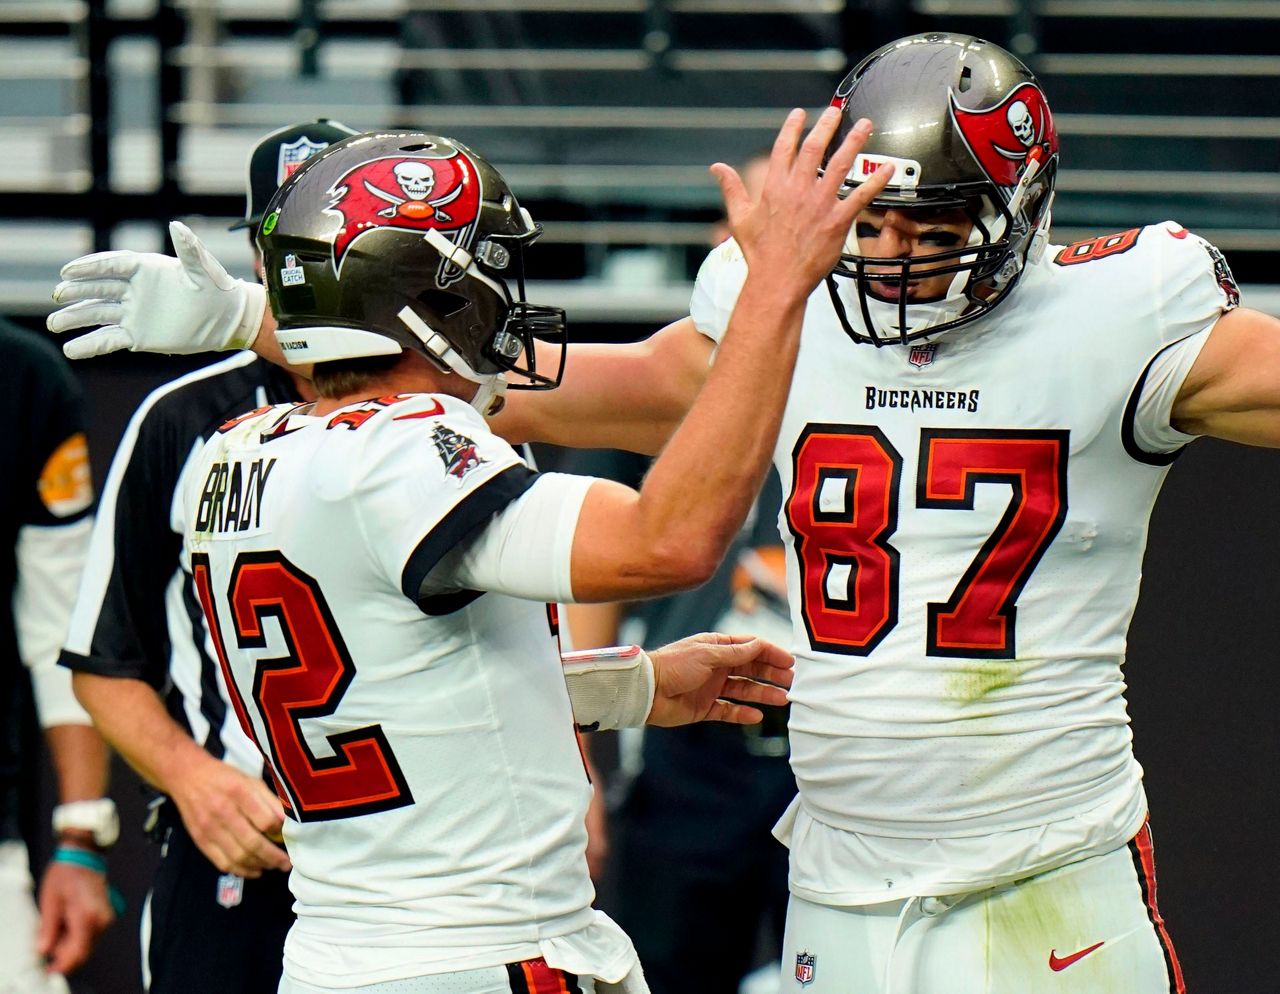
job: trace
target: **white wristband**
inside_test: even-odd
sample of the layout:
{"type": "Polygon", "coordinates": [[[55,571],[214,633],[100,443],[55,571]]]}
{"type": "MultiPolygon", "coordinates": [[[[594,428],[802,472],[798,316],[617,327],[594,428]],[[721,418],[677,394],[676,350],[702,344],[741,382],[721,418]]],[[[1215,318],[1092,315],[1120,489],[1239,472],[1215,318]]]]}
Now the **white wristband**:
{"type": "Polygon", "coordinates": [[[652,708],[656,686],[653,665],[647,653],[635,645],[565,653],[561,657],[575,721],[580,730],[590,731],[643,726],[652,708]]]}

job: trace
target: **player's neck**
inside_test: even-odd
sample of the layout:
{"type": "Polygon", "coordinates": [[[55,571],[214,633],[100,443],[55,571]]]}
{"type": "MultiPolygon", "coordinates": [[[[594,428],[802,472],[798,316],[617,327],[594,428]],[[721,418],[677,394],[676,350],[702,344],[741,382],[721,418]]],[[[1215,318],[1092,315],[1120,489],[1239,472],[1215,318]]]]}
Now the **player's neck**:
{"type": "Polygon", "coordinates": [[[375,398],[402,394],[425,393],[444,394],[468,401],[479,390],[479,386],[453,373],[447,373],[435,367],[424,357],[410,353],[408,360],[369,382],[358,390],[339,397],[318,397],[311,412],[320,417],[346,406],[375,398]]]}

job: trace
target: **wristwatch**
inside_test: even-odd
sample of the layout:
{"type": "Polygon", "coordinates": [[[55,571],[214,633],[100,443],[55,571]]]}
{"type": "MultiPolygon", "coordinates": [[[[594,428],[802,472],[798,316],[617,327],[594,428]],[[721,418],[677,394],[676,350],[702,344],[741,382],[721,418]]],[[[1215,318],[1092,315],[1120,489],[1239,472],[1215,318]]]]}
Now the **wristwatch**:
{"type": "Polygon", "coordinates": [[[114,803],[109,797],[92,800],[77,801],[55,806],[52,815],[52,825],[55,835],[71,829],[91,833],[95,845],[105,850],[116,842],[120,833],[119,817],[114,803]]]}

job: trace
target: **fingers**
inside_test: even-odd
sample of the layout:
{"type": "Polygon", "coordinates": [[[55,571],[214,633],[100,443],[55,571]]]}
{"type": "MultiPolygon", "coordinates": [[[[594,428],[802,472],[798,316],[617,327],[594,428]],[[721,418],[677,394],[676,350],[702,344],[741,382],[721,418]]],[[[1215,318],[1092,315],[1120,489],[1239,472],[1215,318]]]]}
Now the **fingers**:
{"type": "Polygon", "coordinates": [[[751,200],[739,175],[733,168],[724,163],[717,162],[709,168],[720,187],[727,217],[732,224],[750,206],[751,200]]]}
{"type": "Polygon", "coordinates": [[[823,185],[834,194],[844,184],[855,161],[873,130],[872,122],[866,118],[861,118],[829,158],[823,177],[823,185]]]}
{"type": "Polygon", "coordinates": [[[77,280],[59,282],[53,292],[52,298],[57,304],[66,305],[81,301],[100,299],[118,301],[123,298],[130,284],[127,280],[106,278],[94,279],[85,278],[77,280]]]}
{"type": "Polygon", "coordinates": [[[170,221],[169,232],[174,244],[177,257],[187,274],[196,285],[207,285],[210,281],[220,290],[227,290],[234,282],[225,269],[208,251],[189,227],[178,221],[170,221]]]}
{"type": "Polygon", "coordinates": [[[895,167],[892,163],[882,163],[867,180],[859,184],[850,195],[840,202],[839,209],[851,221],[854,216],[869,205],[883,190],[894,173],[895,167]]]}
{"type": "Polygon", "coordinates": [[[755,659],[767,666],[783,670],[789,670],[794,667],[795,659],[792,653],[786,649],[768,640],[757,637],[750,637],[750,644],[755,659]]]}
{"type": "Polygon", "coordinates": [[[173,238],[173,249],[187,274],[198,281],[206,271],[205,261],[209,253],[200,251],[204,248],[194,232],[180,221],[169,221],[169,238],[173,238]]]}
{"type": "Polygon", "coordinates": [[[244,798],[244,808],[249,819],[259,831],[265,834],[272,832],[277,833],[281,830],[284,820],[284,810],[279,798],[264,782],[255,779],[250,782],[248,795],[244,798]]]}
{"type": "Polygon", "coordinates": [[[46,326],[51,332],[60,333],[83,328],[117,324],[124,318],[124,306],[117,300],[91,299],[77,302],[61,308],[51,313],[46,320],[46,326]]]}
{"type": "Polygon", "coordinates": [[[120,326],[108,326],[66,342],[63,347],[63,351],[67,358],[75,360],[90,358],[111,353],[116,351],[129,349],[132,343],[130,336],[120,326]]]}
{"type": "Polygon", "coordinates": [[[63,974],[72,972],[82,964],[89,956],[96,933],[90,918],[83,910],[70,909],[63,919],[64,926],[48,956],[48,972],[63,974]]]}
{"type": "Polygon", "coordinates": [[[60,271],[60,278],[64,281],[87,279],[117,278],[126,280],[134,275],[140,266],[142,254],[127,250],[115,250],[95,253],[80,257],[64,265],[60,271]]]}
{"type": "Polygon", "coordinates": [[[822,113],[801,146],[795,161],[796,168],[811,176],[816,176],[821,165],[822,159],[839,125],[841,113],[837,107],[828,107],[822,113]]]}
{"type": "Polygon", "coordinates": [[[223,872],[229,872],[248,878],[257,878],[265,870],[290,870],[291,866],[287,853],[265,836],[267,832],[278,833],[283,820],[283,809],[264,784],[229,769],[219,773],[220,779],[214,791],[198,799],[184,817],[189,832],[203,853],[223,872]]]}
{"type": "Polygon", "coordinates": [[[36,953],[43,958],[49,956],[61,929],[64,915],[64,902],[61,892],[54,888],[50,888],[47,884],[41,888],[39,907],[39,921],[36,939],[36,953]]]}
{"type": "Polygon", "coordinates": [[[763,713],[756,708],[726,700],[718,699],[714,703],[704,720],[743,725],[760,723],[763,719],[763,713]]]}
{"type": "Polygon", "coordinates": [[[713,668],[732,668],[735,674],[791,687],[795,657],[787,650],[770,641],[752,635],[736,635],[714,632],[698,634],[686,641],[703,646],[705,653],[704,661],[713,668]]]}
{"type": "Polygon", "coordinates": [[[800,108],[794,108],[788,114],[774,142],[770,156],[767,185],[772,185],[790,172],[805,120],[805,111],[800,108]]]}
{"type": "Polygon", "coordinates": [[[785,688],[739,676],[730,676],[721,691],[721,696],[741,702],[781,707],[787,703],[787,692],[785,688]]]}
{"type": "Polygon", "coordinates": [[[273,843],[259,832],[246,833],[239,841],[240,849],[232,863],[231,872],[248,877],[259,877],[264,870],[275,870],[285,872],[291,869],[292,865],[285,851],[273,843]]]}

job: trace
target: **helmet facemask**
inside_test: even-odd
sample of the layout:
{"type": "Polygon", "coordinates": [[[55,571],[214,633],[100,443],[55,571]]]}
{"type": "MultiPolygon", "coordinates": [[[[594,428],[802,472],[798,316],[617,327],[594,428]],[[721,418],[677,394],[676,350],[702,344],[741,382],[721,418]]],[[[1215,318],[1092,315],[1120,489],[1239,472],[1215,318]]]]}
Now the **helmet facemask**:
{"type": "Polygon", "coordinates": [[[834,307],[847,333],[856,340],[879,345],[905,343],[970,323],[990,312],[1016,283],[1027,260],[1023,253],[1031,243],[1042,249],[1050,220],[1045,179],[1037,164],[1029,169],[1008,199],[992,185],[964,199],[949,194],[912,201],[895,198],[878,198],[871,207],[934,214],[952,210],[963,211],[971,225],[965,244],[924,255],[905,257],[876,257],[859,254],[855,222],[839,261],[827,283],[834,307]],[[912,300],[909,295],[910,283],[949,274],[953,277],[943,296],[912,300]],[[832,276],[853,280],[857,293],[859,322],[850,322],[846,305],[832,276]]]}
{"type": "Polygon", "coordinates": [[[476,362],[469,361],[407,306],[398,316],[421,342],[425,353],[445,369],[482,386],[482,391],[473,402],[484,413],[496,413],[502,406],[491,403],[508,389],[548,390],[557,387],[562,380],[567,348],[567,323],[564,309],[527,302],[524,273],[524,247],[540,236],[542,230],[521,207],[520,214],[526,230],[515,233],[486,233],[472,254],[432,229],[423,238],[444,258],[460,279],[476,280],[495,294],[496,313],[493,333],[481,345],[476,362]],[[538,371],[535,342],[541,340],[559,344],[559,358],[553,375],[538,371]],[[515,280],[516,292],[513,296],[507,276],[515,280]]]}
{"type": "Polygon", "coordinates": [[[843,254],[827,283],[835,312],[849,337],[880,346],[930,337],[980,319],[1008,297],[1028,262],[1037,261],[1047,239],[1059,147],[1048,107],[1030,71],[1007,52],[972,36],[933,33],[899,40],[866,57],[842,82],[833,101],[843,116],[832,150],[862,116],[872,119],[876,129],[845,180],[847,191],[869,178],[881,163],[892,162],[896,170],[872,208],[936,214],[959,210],[970,222],[966,242],[921,255],[913,239],[910,255],[885,258],[861,254],[855,222],[843,254]],[[951,276],[941,293],[922,298],[921,281],[951,276]],[[841,296],[835,276],[851,281],[857,297],[841,296]]]}

